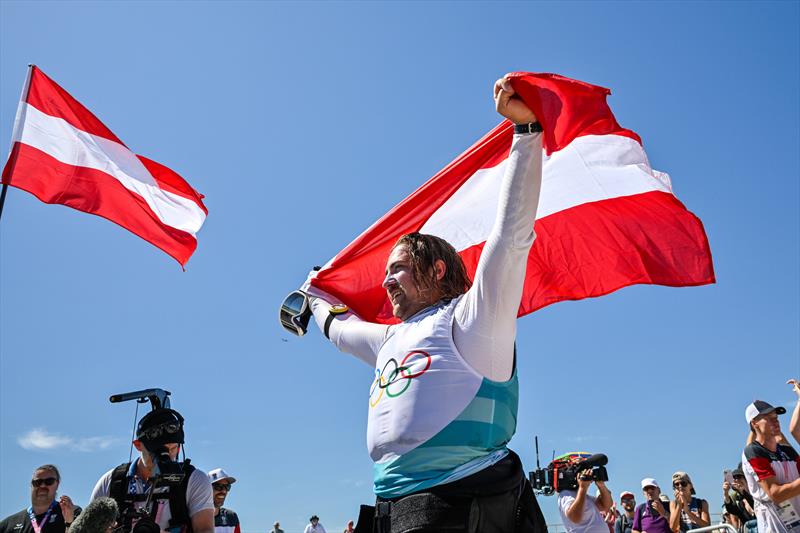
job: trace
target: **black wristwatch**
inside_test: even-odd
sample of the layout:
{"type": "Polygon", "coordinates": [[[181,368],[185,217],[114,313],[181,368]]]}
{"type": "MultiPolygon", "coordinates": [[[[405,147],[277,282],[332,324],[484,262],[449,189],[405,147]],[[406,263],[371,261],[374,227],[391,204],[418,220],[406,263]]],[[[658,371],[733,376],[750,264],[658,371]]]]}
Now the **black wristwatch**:
{"type": "Polygon", "coordinates": [[[535,133],[543,131],[541,124],[538,122],[532,122],[534,123],[520,124],[514,124],[514,134],[528,134],[535,133]]]}

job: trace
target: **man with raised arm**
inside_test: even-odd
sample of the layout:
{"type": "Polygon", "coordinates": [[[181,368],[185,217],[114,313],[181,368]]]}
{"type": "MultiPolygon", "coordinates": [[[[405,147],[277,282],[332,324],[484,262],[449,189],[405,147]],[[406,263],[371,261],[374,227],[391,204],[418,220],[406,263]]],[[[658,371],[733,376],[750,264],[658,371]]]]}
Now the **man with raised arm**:
{"type": "Polygon", "coordinates": [[[339,349],[352,354],[376,368],[369,399],[368,448],[374,463],[374,489],[377,496],[375,531],[395,533],[437,531],[497,533],[544,531],[544,521],[517,456],[505,446],[515,433],[518,402],[518,385],[515,363],[516,319],[525,279],[526,261],[535,236],[533,229],[541,184],[542,166],[542,131],[532,111],[517,97],[507,76],[494,83],[494,98],[497,111],[514,123],[515,133],[501,189],[496,219],[471,282],[457,250],[437,236],[412,233],[401,237],[388,256],[383,284],[395,315],[402,322],[389,326],[370,323],[342,310],[330,296],[306,284],[317,325],[339,349]]]}
{"type": "Polygon", "coordinates": [[[752,441],[744,448],[742,466],[749,490],[754,499],[755,511],[759,533],[800,533],[800,456],[783,437],[778,416],[786,412],[784,407],[774,407],[765,401],[757,400],[746,407],[745,416],[753,437],[752,441]]]}

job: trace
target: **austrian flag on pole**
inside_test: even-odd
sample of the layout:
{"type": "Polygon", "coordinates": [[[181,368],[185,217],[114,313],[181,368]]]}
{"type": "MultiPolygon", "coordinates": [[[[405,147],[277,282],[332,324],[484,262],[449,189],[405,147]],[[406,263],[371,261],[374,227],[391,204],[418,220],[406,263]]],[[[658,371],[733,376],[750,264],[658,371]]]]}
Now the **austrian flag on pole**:
{"type": "MultiPolygon", "coordinates": [[[[553,74],[516,73],[511,76],[515,92],[533,110],[543,128],[543,181],[534,229],[537,235],[527,261],[526,279],[519,309],[520,316],[559,301],[601,296],[633,284],[688,286],[709,284],[715,281],[710,249],[701,221],[674,196],[669,176],[651,168],[638,134],[619,125],[606,102],[610,90],[553,74]]],[[[392,246],[401,235],[416,231],[437,235],[451,243],[463,258],[470,276],[474,276],[480,254],[494,222],[501,184],[514,133],[511,123],[504,121],[375,223],[320,270],[310,283],[345,302],[365,320],[383,323],[395,323],[382,283],[385,264],[392,246]]]]}
{"type": "Polygon", "coordinates": [[[197,246],[196,235],[208,215],[200,194],[175,172],[156,162],[134,153],[93,114],[35,66],[31,66],[18,109],[14,126],[11,152],[2,174],[2,183],[30,192],[45,203],[60,204],[103,217],[125,228],[164,251],[184,266],[197,246]]]}

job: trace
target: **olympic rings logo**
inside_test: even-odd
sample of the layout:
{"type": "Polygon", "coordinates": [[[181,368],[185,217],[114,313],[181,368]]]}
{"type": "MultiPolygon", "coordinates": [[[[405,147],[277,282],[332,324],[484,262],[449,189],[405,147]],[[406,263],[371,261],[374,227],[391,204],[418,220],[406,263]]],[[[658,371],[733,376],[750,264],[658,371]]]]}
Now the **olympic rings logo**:
{"type": "Polygon", "coordinates": [[[382,370],[375,369],[375,378],[370,389],[369,407],[373,408],[378,405],[384,395],[393,398],[400,396],[409,388],[412,380],[424,374],[431,367],[431,357],[427,352],[416,350],[408,353],[398,366],[397,359],[391,358],[387,361],[382,370]],[[412,371],[412,366],[417,366],[421,364],[425,365],[420,370],[412,371]]]}

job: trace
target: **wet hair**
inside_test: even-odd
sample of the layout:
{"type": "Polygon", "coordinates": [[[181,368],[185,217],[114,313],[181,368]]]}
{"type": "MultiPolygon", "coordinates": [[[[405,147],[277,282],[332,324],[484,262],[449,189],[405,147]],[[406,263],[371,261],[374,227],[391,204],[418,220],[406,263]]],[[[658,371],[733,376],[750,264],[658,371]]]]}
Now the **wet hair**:
{"type": "Polygon", "coordinates": [[[56,478],[56,480],[60,482],[60,473],[58,469],[55,465],[51,464],[46,464],[36,468],[34,471],[34,474],[39,471],[43,470],[46,471],[50,471],[54,473],[56,478]]]}
{"type": "Polygon", "coordinates": [[[465,265],[453,246],[440,237],[415,232],[404,235],[398,240],[393,249],[403,245],[409,254],[413,279],[418,289],[423,292],[432,291],[437,288],[443,298],[454,298],[463,294],[469,289],[472,283],[467,274],[465,265]],[[441,280],[436,280],[435,265],[436,260],[443,260],[446,272],[441,280]]]}

